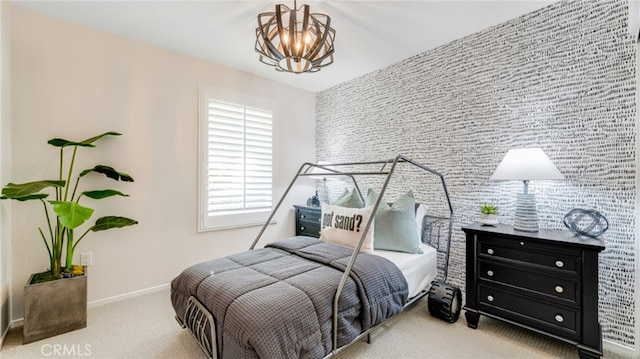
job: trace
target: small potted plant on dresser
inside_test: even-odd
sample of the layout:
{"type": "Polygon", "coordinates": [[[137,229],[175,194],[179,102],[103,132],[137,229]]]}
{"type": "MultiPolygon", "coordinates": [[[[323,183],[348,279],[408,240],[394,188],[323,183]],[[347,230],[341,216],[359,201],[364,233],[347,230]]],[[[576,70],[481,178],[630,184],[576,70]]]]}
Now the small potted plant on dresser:
{"type": "Polygon", "coordinates": [[[98,165],[82,171],[72,180],[73,170],[77,152],[80,147],[95,147],[94,143],[106,136],[120,136],[115,132],[108,132],[77,142],[56,138],[47,141],[51,145],[60,149],[59,178],[54,180],[43,180],[19,184],[9,183],[2,190],[1,199],[10,199],[22,202],[32,200],[40,201],[43,206],[46,223],[44,230],[38,226],[38,232],[46,248],[49,259],[49,270],[31,275],[24,288],[24,312],[23,339],[25,344],[74,330],[86,327],[87,309],[87,278],[83,266],[73,265],[74,251],[79,243],[89,232],[93,232],[135,225],[137,221],[125,217],[111,216],[100,217],[77,237],[75,231],[93,216],[93,209],[80,204],[80,200],[86,198],[97,200],[115,196],[129,196],[114,189],[90,190],[77,194],[79,181],[89,174],[101,174],[116,181],[133,182],[133,178],[108,166],[98,165]],[[64,160],[65,149],[73,149],[66,171],[64,160]],[[54,195],[53,199],[49,199],[49,194],[40,192],[47,189],[52,191],[54,195]]]}
{"type": "Polygon", "coordinates": [[[485,225],[494,225],[498,224],[497,216],[498,212],[498,207],[494,205],[484,203],[480,208],[480,217],[479,222],[485,225]]]}

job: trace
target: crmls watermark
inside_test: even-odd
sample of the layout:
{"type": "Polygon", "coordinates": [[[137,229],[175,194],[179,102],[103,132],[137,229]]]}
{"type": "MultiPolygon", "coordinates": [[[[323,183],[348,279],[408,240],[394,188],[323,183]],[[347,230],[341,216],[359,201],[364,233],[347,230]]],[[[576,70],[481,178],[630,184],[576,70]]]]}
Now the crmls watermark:
{"type": "Polygon", "coordinates": [[[90,344],[83,344],[85,345],[77,344],[45,344],[41,346],[41,354],[46,357],[86,357],[91,356],[92,353],[90,344]]]}

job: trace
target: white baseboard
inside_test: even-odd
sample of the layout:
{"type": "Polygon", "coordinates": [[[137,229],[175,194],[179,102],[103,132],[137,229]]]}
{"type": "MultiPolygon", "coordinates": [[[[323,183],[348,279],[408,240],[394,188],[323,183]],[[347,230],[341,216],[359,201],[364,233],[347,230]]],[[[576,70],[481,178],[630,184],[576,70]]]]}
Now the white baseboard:
{"type": "Polygon", "coordinates": [[[633,348],[621,345],[617,343],[606,340],[603,340],[603,349],[625,357],[632,358],[640,358],[640,354],[633,348]]]}
{"type": "Polygon", "coordinates": [[[88,308],[92,308],[124,300],[164,290],[169,289],[169,283],[160,285],[136,291],[114,296],[110,297],[89,302],[88,304],[88,308]]]}
{"type": "MultiPolygon", "coordinates": [[[[144,289],[123,294],[93,301],[87,303],[88,308],[92,308],[116,302],[149,294],[160,291],[165,290],[170,288],[170,284],[169,283],[160,285],[144,289]]],[[[14,327],[21,326],[23,323],[23,318],[19,318],[11,322],[7,331],[14,327]]]]}
{"type": "Polygon", "coordinates": [[[14,320],[10,323],[9,328],[9,330],[19,326],[22,326],[23,324],[23,318],[19,318],[19,319],[14,320]]]}
{"type": "Polygon", "coordinates": [[[4,342],[4,340],[12,327],[12,322],[9,322],[6,329],[5,330],[1,335],[0,338],[0,349],[1,349],[4,342]]]}

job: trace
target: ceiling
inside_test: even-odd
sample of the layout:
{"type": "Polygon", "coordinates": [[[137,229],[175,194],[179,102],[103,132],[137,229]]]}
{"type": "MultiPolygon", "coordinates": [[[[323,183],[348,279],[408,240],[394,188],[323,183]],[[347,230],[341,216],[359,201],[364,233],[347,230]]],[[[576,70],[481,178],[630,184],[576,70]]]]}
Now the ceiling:
{"type": "Polygon", "coordinates": [[[278,1],[223,1],[217,0],[201,1],[95,1],[38,1],[12,0],[15,5],[84,25],[187,54],[313,92],[317,92],[481,30],[549,5],[557,1],[529,0],[492,1],[476,0],[418,1],[340,0],[308,1],[300,0],[297,5],[310,4],[312,12],[325,13],[331,17],[331,23],[336,32],[334,63],[316,73],[302,74],[281,73],[258,61],[258,55],[254,49],[258,13],[274,11],[275,3],[283,3],[293,8],[293,1],[286,0],[278,1]]]}

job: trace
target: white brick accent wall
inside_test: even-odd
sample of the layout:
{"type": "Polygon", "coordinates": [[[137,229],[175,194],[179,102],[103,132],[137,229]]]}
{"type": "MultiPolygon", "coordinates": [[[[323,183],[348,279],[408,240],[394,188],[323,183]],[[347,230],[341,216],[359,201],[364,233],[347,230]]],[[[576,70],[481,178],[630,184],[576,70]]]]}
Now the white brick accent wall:
{"type": "MultiPolygon", "coordinates": [[[[537,195],[540,228],[563,228],[562,217],[575,207],[596,209],[609,219],[610,227],[604,236],[606,247],[600,258],[600,318],[604,339],[634,348],[634,319],[635,253],[636,143],[635,130],[636,92],[635,41],[627,30],[627,0],[601,0],[597,1],[564,1],[487,29],[321,92],[317,96],[317,154],[319,160],[354,161],[392,158],[401,153],[445,174],[455,212],[455,225],[449,281],[464,288],[465,267],[463,225],[478,218],[478,208],[485,201],[500,206],[499,222],[512,224],[516,194],[522,190],[522,183],[489,182],[488,178],[509,148],[541,147],[566,177],[565,181],[532,182],[529,189],[537,195]]],[[[421,200],[428,202],[438,187],[411,173],[393,185],[397,194],[411,188],[417,193],[427,189],[421,200]]]]}

